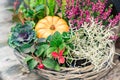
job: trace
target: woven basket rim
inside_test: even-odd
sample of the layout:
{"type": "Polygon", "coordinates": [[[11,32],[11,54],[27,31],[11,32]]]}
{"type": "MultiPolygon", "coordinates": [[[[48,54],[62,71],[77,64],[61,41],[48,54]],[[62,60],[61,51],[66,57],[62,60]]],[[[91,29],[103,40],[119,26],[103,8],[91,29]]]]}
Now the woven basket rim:
{"type": "MultiPolygon", "coordinates": [[[[60,67],[61,71],[59,71],[59,72],[47,69],[43,69],[37,70],[38,69],[32,70],[30,71],[34,71],[38,73],[38,74],[43,76],[48,79],[53,80],[57,80],[55,79],[60,80],[66,80],[79,78],[77,79],[85,79],[86,80],[97,79],[95,78],[99,79],[107,74],[112,68],[110,66],[106,68],[104,68],[98,71],[96,70],[94,70],[94,65],[92,64],[84,67],[78,68],[80,67],[60,67]]],[[[22,60],[25,58],[26,54],[19,53],[18,51],[14,50],[14,52],[17,57],[18,58],[22,58],[22,60]]],[[[25,64],[25,66],[23,66],[29,70],[26,64],[19,60],[22,64],[25,64]]]]}

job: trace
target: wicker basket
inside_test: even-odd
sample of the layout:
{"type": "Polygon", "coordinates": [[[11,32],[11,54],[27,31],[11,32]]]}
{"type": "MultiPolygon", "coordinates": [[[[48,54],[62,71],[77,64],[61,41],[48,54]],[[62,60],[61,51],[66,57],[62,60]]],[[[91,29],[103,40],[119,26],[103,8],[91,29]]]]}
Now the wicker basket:
{"type": "MultiPolygon", "coordinates": [[[[61,71],[59,72],[49,70],[45,69],[37,70],[33,70],[36,72],[40,75],[47,79],[52,80],[98,80],[106,75],[112,68],[111,67],[100,69],[102,70],[98,71],[93,70],[94,68],[94,67],[91,63],[91,65],[80,68],[76,67],[77,68],[69,68],[61,67],[61,71]]],[[[19,53],[19,52],[15,50],[14,52],[17,58],[24,67],[25,69],[29,70],[27,66],[27,64],[25,64],[23,60],[24,60],[27,55],[28,54],[19,53]]]]}

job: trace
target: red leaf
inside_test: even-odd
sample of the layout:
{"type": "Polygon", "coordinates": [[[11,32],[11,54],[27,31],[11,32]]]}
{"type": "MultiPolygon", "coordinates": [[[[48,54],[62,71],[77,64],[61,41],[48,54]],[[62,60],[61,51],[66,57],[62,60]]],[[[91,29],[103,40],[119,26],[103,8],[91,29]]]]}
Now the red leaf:
{"type": "Polygon", "coordinates": [[[63,64],[65,62],[65,58],[63,56],[59,56],[58,61],[59,63],[63,64]]]}
{"type": "Polygon", "coordinates": [[[62,56],[64,51],[65,50],[60,50],[59,52],[59,56],[62,56]]]}
{"type": "Polygon", "coordinates": [[[57,52],[52,52],[52,56],[55,58],[58,58],[59,56],[57,52]]]}

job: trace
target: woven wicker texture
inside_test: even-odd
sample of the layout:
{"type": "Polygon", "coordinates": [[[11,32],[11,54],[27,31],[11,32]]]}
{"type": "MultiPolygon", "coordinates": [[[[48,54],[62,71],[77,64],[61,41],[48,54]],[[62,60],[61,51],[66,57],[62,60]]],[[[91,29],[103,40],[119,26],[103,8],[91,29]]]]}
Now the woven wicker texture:
{"type": "MultiPolygon", "coordinates": [[[[59,72],[54,71],[46,69],[37,70],[33,70],[36,72],[40,75],[47,79],[52,80],[98,80],[107,74],[112,68],[110,67],[104,68],[98,71],[94,70],[94,64],[93,66],[92,64],[87,66],[79,68],[78,67],[72,68],[61,67],[61,71],[59,72]]],[[[28,54],[24,54],[17,52],[16,50],[14,51],[15,55],[20,62],[23,66],[25,69],[29,71],[28,66],[27,68],[27,64],[25,64],[23,60],[24,60],[27,55],[28,54]]]]}

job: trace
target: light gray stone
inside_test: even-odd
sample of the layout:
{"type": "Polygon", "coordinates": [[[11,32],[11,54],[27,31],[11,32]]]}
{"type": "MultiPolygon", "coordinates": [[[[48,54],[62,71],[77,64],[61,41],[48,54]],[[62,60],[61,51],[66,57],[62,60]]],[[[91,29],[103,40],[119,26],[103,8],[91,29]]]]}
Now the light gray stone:
{"type": "Polygon", "coordinates": [[[11,1],[9,0],[1,0],[0,3],[0,22],[6,22],[12,19],[11,18],[12,13],[9,11],[7,10],[9,9],[11,5],[9,5],[8,1],[11,1]]]}
{"type": "Polygon", "coordinates": [[[10,30],[12,23],[10,22],[12,19],[12,13],[11,12],[7,10],[10,6],[8,6],[8,0],[1,0],[0,3],[0,47],[1,45],[6,43],[8,38],[8,34],[10,31],[10,30]]]}
{"type": "Polygon", "coordinates": [[[2,44],[6,44],[7,42],[10,31],[11,28],[13,24],[9,22],[0,22],[0,47],[2,44]]]}
{"type": "Polygon", "coordinates": [[[23,67],[19,62],[13,52],[13,49],[8,46],[6,46],[1,48],[0,49],[0,64],[3,64],[1,65],[0,66],[0,76],[2,76],[0,80],[3,80],[1,79],[6,80],[41,80],[39,79],[46,80],[41,77],[41,76],[34,72],[32,72],[28,74],[23,74],[24,72],[23,71],[23,67]]]}
{"type": "Polygon", "coordinates": [[[6,24],[7,22],[12,20],[12,13],[6,9],[7,10],[0,11],[0,23],[2,24],[6,24]]]}

